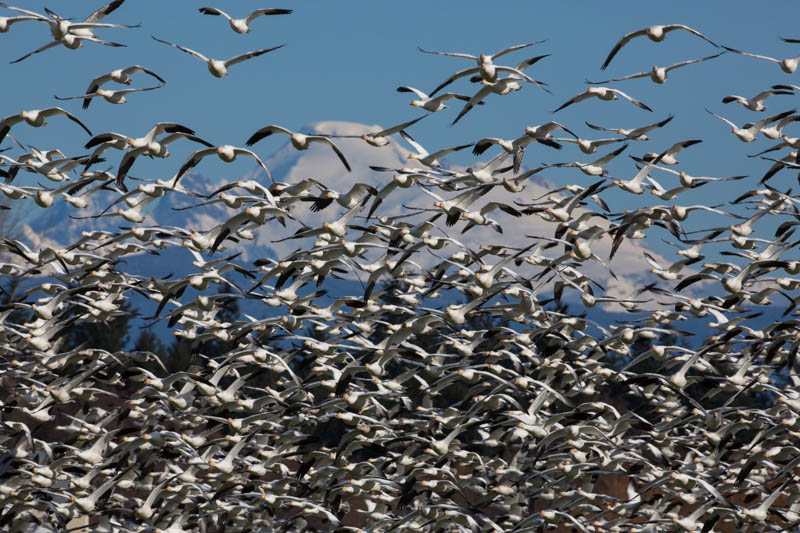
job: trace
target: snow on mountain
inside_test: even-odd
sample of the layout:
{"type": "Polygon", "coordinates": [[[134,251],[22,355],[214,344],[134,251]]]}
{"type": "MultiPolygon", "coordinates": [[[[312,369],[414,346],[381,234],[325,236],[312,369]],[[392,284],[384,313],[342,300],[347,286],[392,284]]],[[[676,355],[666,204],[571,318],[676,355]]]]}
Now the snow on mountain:
{"type": "MultiPolygon", "coordinates": [[[[334,190],[344,193],[355,183],[365,183],[380,189],[393,180],[394,172],[374,172],[370,165],[396,169],[419,166],[416,162],[407,159],[408,148],[398,140],[385,147],[375,148],[359,138],[335,138],[334,142],[341,148],[354,171],[348,172],[331,149],[321,144],[314,144],[306,151],[295,150],[284,135],[272,135],[252,148],[261,155],[276,150],[264,161],[277,181],[292,183],[311,177],[334,190]]],[[[84,231],[109,231],[109,238],[132,225],[113,213],[128,206],[121,202],[109,208],[117,193],[101,191],[89,197],[90,206],[79,211],[62,201],[47,209],[36,207],[23,228],[24,239],[33,247],[65,245],[78,241],[84,231]],[[79,218],[102,214],[97,218],[79,218]]],[[[199,167],[182,178],[180,184],[199,195],[171,194],[155,200],[142,211],[147,217],[139,226],[172,226],[200,232],[207,231],[237,213],[218,202],[189,209],[181,209],[205,201],[205,197],[230,178],[221,172],[225,179],[207,177],[217,169],[225,170],[229,167],[218,162],[215,167],[208,157],[199,167]]],[[[293,205],[292,214],[297,222],[288,220],[285,229],[273,220],[255,232],[255,240],[225,244],[226,250],[218,253],[243,252],[237,260],[246,265],[257,259],[285,257],[300,245],[291,237],[301,224],[316,228],[325,220],[333,220],[345,211],[335,203],[320,213],[311,212],[310,203],[298,202],[293,205]]],[[[654,279],[642,254],[647,250],[660,262],[669,264],[668,260],[653,252],[636,240],[626,239],[617,252],[612,265],[616,279],[596,260],[587,272],[612,295],[627,296],[654,279]]],[[[504,229],[503,241],[510,246],[525,246],[531,243],[530,235],[551,236],[552,229],[537,214],[516,218],[498,210],[491,214],[504,229]]],[[[413,187],[408,189],[396,188],[374,215],[389,217],[408,213],[408,208],[432,209],[433,198],[413,187]]],[[[492,200],[514,206],[514,201],[527,202],[544,196],[559,186],[538,175],[529,180],[523,193],[511,193],[498,186],[474,205],[480,206],[492,200]]],[[[497,233],[490,226],[476,226],[465,233],[466,221],[461,221],[453,227],[433,230],[435,236],[454,238],[474,250],[497,241],[497,233]]],[[[382,126],[343,122],[319,122],[301,129],[306,133],[333,135],[359,135],[365,132],[381,130],[382,126]]],[[[148,256],[141,259],[142,276],[156,276],[163,258],[148,256]]],[[[594,254],[607,260],[612,240],[605,235],[591,244],[594,254]]],[[[270,183],[265,173],[256,165],[240,179],[255,179],[265,184],[270,183]]],[[[422,267],[440,260],[426,251],[413,259],[422,267]]],[[[543,253],[553,257],[561,254],[564,248],[560,245],[543,253]]],[[[443,148],[418,139],[420,143],[433,151],[443,148]]],[[[494,150],[485,156],[486,162],[496,154],[494,150]]],[[[185,274],[171,267],[171,272],[178,276],[185,274]]],[[[133,189],[138,183],[131,179],[128,186],[133,189]]],[[[528,154],[528,161],[534,161],[537,154],[528,154]]],[[[177,256],[192,257],[187,250],[177,256]]],[[[185,264],[188,269],[193,268],[189,259],[185,264]]],[[[597,205],[588,205],[589,209],[598,210],[597,205]]],[[[599,219],[599,224],[607,226],[608,222],[599,219]]],[[[540,149],[536,144],[528,152],[540,149]]],[[[435,194],[446,194],[435,188],[435,194]]]]}

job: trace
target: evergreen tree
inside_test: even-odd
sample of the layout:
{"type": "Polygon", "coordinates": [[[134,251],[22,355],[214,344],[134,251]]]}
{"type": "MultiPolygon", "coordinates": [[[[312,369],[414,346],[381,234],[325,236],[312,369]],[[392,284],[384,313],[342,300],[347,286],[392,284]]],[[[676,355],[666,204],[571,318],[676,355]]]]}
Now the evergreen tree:
{"type": "Polygon", "coordinates": [[[67,335],[64,346],[65,351],[80,346],[87,348],[102,349],[113,353],[123,350],[129,342],[130,319],[137,314],[130,302],[126,301],[119,306],[121,313],[110,320],[102,322],[94,322],[82,321],[78,326],[71,328],[67,335]]]}

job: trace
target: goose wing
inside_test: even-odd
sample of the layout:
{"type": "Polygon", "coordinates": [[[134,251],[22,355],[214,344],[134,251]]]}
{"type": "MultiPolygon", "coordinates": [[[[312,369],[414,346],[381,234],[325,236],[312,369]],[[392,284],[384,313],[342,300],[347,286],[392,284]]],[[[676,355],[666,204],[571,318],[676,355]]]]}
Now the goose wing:
{"type": "Polygon", "coordinates": [[[268,8],[264,8],[256,10],[246,17],[245,21],[248,25],[255,19],[262,16],[281,15],[285,15],[293,13],[293,9],[268,8]]]}
{"type": "Polygon", "coordinates": [[[155,40],[159,42],[176,48],[201,60],[207,63],[210,61],[207,57],[200,53],[180,45],[167,41],[159,39],[154,36],[150,36],[155,40]]]}
{"type": "Polygon", "coordinates": [[[229,59],[224,62],[226,67],[236,64],[251,58],[256,57],[275,50],[281,48],[286,45],[282,44],[277,46],[272,47],[253,51],[242,54],[229,59]]]}
{"type": "Polygon", "coordinates": [[[279,126],[273,125],[269,125],[258,130],[248,138],[246,142],[246,146],[251,146],[256,143],[262,139],[275,133],[279,133],[291,136],[292,132],[289,130],[279,126]]]}
{"type": "Polygon", "coordinates": [[[605,70],[615,56],[620,50],[624,46],[632,39],[639,36],[646,35],[648,29],[644,28],[644,29],[637,30],[629,33],[625,35],[616,43],[607,57],[601,66],[601,70],[605,70]]]}
{"type": "Polygon", "coordinates": [[[351,171],[351,168],[344,155],[338,147],[332,140],[327,137],[314,135],[315,136],[308,136],[307,138],[309,142],[319,142],[327,144],[332,148],[343,164],[348,171],[351,171]]]}

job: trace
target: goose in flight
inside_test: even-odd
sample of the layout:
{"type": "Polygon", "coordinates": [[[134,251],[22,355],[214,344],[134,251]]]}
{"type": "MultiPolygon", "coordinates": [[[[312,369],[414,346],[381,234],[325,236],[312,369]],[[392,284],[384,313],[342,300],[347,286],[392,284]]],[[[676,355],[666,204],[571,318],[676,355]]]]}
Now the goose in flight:
{"type": "Polygon", "coordinates": [[[719,47],[717,44],[701,33],[687,26],[679,24],[672,24],[668,25],[656,25],[634,31],[623,36],[614,46],[602,65],[600,70],[605,70],[620,49],[633,39],[640,36],[647,36],[652,42],[660,42],[664,40],[669,32],[679,30],[685,31],[697,36],[705,40],[714,46],[719,47]]]}
{"type": "Polygon", "coordinates": [[[606,131],[616,133],[625,136],[626,139],[641,141],[646,141],[650,139],[646,134],[649,132],[662,127],[669,123],[674,117],[673,115],[669,115],[666,119],[655,123],[636,128],[630,129],[616,128],[618,129],[602,127],[586,122],[586,125],[591,128],[600,131],[606,131]]]}
{"type": "Polygon", "coordinates": [[[245,155],[253,158],[267,174],[272,182],[275,183],[269,170],[259,157],[253,152],[249,150],[229,145],[220,145],[222,146],[204,148],[196,151],[190,157],[180,168],[173,179],[173,186],[177,185],[178,180],[190,169],[194,167],[205,157],[216,153],[220,159],[225,162],[232,162],[240,155],[245,155]]]}
{"type": "Polygon", "coordinates": [[[426,117],[428,115],[424,115],[417,118],[389,128],[373,133],[366,133],[359,135],[337,135],[333,134],[325,136],[332,138],[358,138],[363,140],[372,146],[379,147],[387,146],[390,142],[388,138],[391,135],[405,129],[426,117]]]}
{"type": "Polygon", "coordinates": [[[325,136],[317,135],[308,135],[291,131],[282,127],[274,125],[269,125],[258,130],[247,139],[246,146],[251,146],[258,142],[262,139],[276,133],[284,134],[289,136],[292,146],[298,150],[307,150],[312,142],[328,144],[339,158],[347,170],[351,172],[351,168],[344,155],[332,140],[325,136]]]}
{"type": "Polygon", "coordinates": [[[552,139],[550,132],[556,129],[561,129],[569,133],[574,136],[574,133],[562,125],[556,122],[549,122],[542,125],[531,127],[526,127],[526,134],[513,140],[508,140],[497,138],[483,138],[476,142],[474,147],[472,153],[476,155],[481,155],[488,149],[495,144],[501,147],[508,153],[514,155],[513,164],[514,173],[519,173],[526,146],[532,142],[538,142],[556,149],[562,149],[561,145],[552,139]]]}
{"type": "Polygon", "coordinates": [[[222,78],[228,74],[228,67],[254,57],[256,57],[283,47],[285,45],[279,45],[274,47],[257,50],[245,53],[234,57],[224,61],[215,59],[210,59],[199,53],[190,49],[177,44],[162,40],[152,36],[153,39],[161,43],[174,47],[207,63],[208,69],[211,74],[218,78],[222,78]]]}
{"type": "Polygon", "coordinates": [[[618,78],[595,82],[588,81],[585,83],[592,85],[601,85],[609,83],[639,78],[649,77],[655,83],[662,84],[666,82],[668,73],[671,70],[692,64],[702,62],[716,58],[725,53],[724,51],[717,54],[701,58],[679,62],[665,67],[659,67],[654,65],[651,70],[637,73],[618,78]]]}
{"type": "Polygon", "coordinates": [[[624,151],[629,145],[625,144],[613,152],[612,152],[596,160],[589,163],[574,162],[572,163],[560,163],[548,165],[554,167],[573,167],[578,168],[587,175],[594,176],[603,176],[607,175],[607,170],[602,168],[607,164],[624,151]]]}
{"type": "Polygon", "coordinates": [[[462,53],[442,52],[430,51],[419,48],[421,52],[431,54],[462,58],[475,61],[478,67],[464,70],[457,73],[434,90],[432,94],[451,82],[460,77],[476,73],[480,75],[481,79],[487,82],[492,83],[497,81],[498,72],[506,72],[513,73],[530,82],[535,83],[528,76],[515,68],[499,66],[494,63],[494,60],[501,56],[511,52],[544,42],[545,41],[537,41],[524,44],[512,46],[494,53],[495,54],[481,54],[478,56],[462,53]]]}
{"type": "Polygon", "coordinates": [[[30,16],[22,15],[24,16],[6,17],[0,17],[0,33],[6,33],[10,30],[12,25],[19,22],[28,21],[38,21],[47,22],[47,20],[43,18],[36,16],[30,16]]]}
{"type": "MultiPolygon", "coordinates": [[[[489,82],[483,81],[483,87],[473,95],[459,113],[451,125],[453,125],[476,105],[481,103],[485,97],[492,93],[500,95],[506,95],[523,88],[520,82],[521,79],[518,74],[513,73],[504,78],[499,79],[495,82],[489,82]]],[[[547,55],[530,58],[517,65],[516,69],[520,72],[547,55]]],[[[549,93],[550,92],[534,80],[538,86],[549,93]]]]}
{"type": "Polygon", "coordinates": [[[768,108],[763,104],[764,100],[770,96],[777,95],[789,95],[793,94],[792,86],[779,85],[775,85],[769,90],[763,91],[752,98],[748,98],[735,95],[730,95],[723,97],[722,102],[724,104],[735,102],[742,104],[746,108],[753,111],[763,112],[768,108]]]}
{"type": "Polygon", "coordinates": [[[734,53],[767,61],[778,64],[783,72],[789,74],[793,74],[797,69],[800,62],[800,56],[791,58],[779,59],[747,52],[725,46],[722,47],[727,50],[734,53]]]}
{"type": "Polygon", "coordinates": [[[84,41],[94,42],[112,47],[125,47],[125,45],[100,39],[95,37],[90,37],[76,36],[72,34],[67,34],[61,39],[52,41],[28,53],[17,59],[9,62],[11,64],[15,64],[20,62],[35,54],[40,53],[61,44],[67,48],[73,50],[81,48],[84,41]]]}
{"type": "MultiPolygon", "coordinates": [[[[119,169],[117,174],[116,185],[123,190],[127,190],[124,184],[124,179],[138,156],[144,155],[161,158],[165,158],[169,157],[168,145],[173,142],[180,139],[186,139],[213,148],[213,145],[191,133],[186,133],[182,131],[177,131],[164,136],[157,140],[154,138],[161,133],[156,133],[151,136],[148,133],[149,141],[140,144],[139,140],[133,139],[128,139],[131,148],[126,152],[121,161],[119,169]]],[[[176,179],[173,187],[178,184],[176,179]]],[[[157,129],[155,127],[151,132],[157,129]]]]}
{"type": "Polygon", "coordinates": [[[410,92],[415,94],[418,98],[410,102],[410,105],[422,108],[430,112],[438,112],[448,107],[443,102],[453,98],[469,102],[471,97],[454,93],[446,93],[436,97],[432,97],[415,88],[408,86],[400,86],[395,91],[405,93],[410,92]]]}
{"type": "Polygon", "coordinates": [[[757,134],[762,128],[769,124],[783,119],[797,111],[793,109],[776,115],[771,116],[754,123],[749,123],[740,128],[729,120],[706,109],[708,113],[731,126],[733,134],[743,142],[755,142],[757,134]]]}
{"type": "MultiPolygon", "coordinates": [[[[117,69],[93,79],[90,83],[86,91],[85,95],[94,95],[103,84],[112,81],[126,85],[131,85],[131,75],[138,72],[142,72],[156,78],[162,85],[167,82],[153,71],[139,65],[134,65],[123,69],[117,69]]],[[[83,103],[83,109],[87,109],[91,102],[91,97],[87,97],[83,103]]]]}
{"type": "Polygon", "coordinates": [[[0,122],[0,142],[2,142],[12,127],[16,124],[24,121],[31,126],[36,127],[40,127],[48,124],[47,119],[52,116],[63,115],[79,125],[90,135],[92,135],[91,131],[75,116],[63,109],[58,107],[53,107],[41,110],[29,110],[3,118],[0,122]]]}
{"type": "Polygon", "coordinates": [[[416,151],[416,153],[410,153],[406,158],[417,160],[422,164],[429,167],[440,167],[441,165],[438,159],[452,152],[461,150],[470,146],[470,144],[462,145],[430,153],[409,135],[401,130],[400,134],[416,151]]]}
{"type": "Polygon", "coordinates": [[[523,88],[516,78],[507,77],[492,83],[485,84],[481,89],[472,96],[460,111],[456,117],[451,123],[451,126],[455,125],[458,121],[476,105],[483,103],[483,99],[490,94],[506,95],[523,88]]]}
{"type": "Polygon", "coordinates": [[[11,6],[5,3],[0,3],[0,6],[23,14],[38,20],[46,22],[50,25],[50,33],[57,42],[69,34],[80,37],[90,37],[97,38],[97,35],[93,33],[92,28],[136,28],[141,25],[108,24],[99,22],[102,18],[116,10],[125,0],[115,0],[98,9],[80,22],[73,22],[56,14],[52,10],[45,8],[47,15],[43,15],[35,12],[11,6]]]}
{"type": "Polygon", "coordinates": [[[143,88],[134,88],[115,90],[98,89],[92,93],[88,93],[83,95],[68,97],[61,97],[54,95],[55,99],[62,101],[77,99],[84,99],[84,109],[89,105],[85,102],[90,102],[92,98],[98,97],[102,97],[108,102],[112,104],[123,104],[127,102],[126,95],[137,92],[149,91],[163,87],[163,84],[151,87],[143,88]]]}
{"type": "Polygon", "coordinates": [[[290,14],[294,11],[290,9],[268,8],[255,10],[246,17],[237,19],[233,18],[226,13],[218,9],[209,7],[201,7],[198,11],[205,15],[221,16],[227,19],[232,30],[237,33],[244,34],[250,32],[249,24],[255,19],[262,16],[273,15],[283,15],[290,14]]]}
{"type": "Polygon", "coordinates": [[[644,154],[642,160],[646,162],[660,163],[666,165],[674,165],[680,163],[675,157],[678,152],[695,144],[702,142],[702,140],[697,139],[675,142],[668,150],[658,154],[653,152],[644,154]]]}
{"type": "Polygon", "coordinates": [[[555,113],[571,105],[595,96],[601,100],[607,101],[616,100],[621,97],[627,100],[637,106],[648,111],[652,112],[653,110],[641,101],[631,97],[623,92],[612,88],[602,87],[589,87],[588,89],[570,99],[553,111],[555,113]]]}
{"type": "Polygon", "coordinates": [[[599,147],[626,141],[629,140],[625,137],[598,139],[593,140],[577,137],[573,138],[555,138],[556,141],[572,144],[576,144],[583,153],[588,154],[596,153],[599,147]]]}

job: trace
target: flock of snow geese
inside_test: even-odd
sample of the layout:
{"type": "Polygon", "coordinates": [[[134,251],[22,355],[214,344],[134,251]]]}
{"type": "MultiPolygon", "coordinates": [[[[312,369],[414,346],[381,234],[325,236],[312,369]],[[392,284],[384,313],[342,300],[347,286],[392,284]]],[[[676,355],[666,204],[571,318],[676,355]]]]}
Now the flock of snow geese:
{"type": "MultiPolygon", "coordinates": [[[[661,146],[647,136],[658,130],[668,133],[672,117],[629,130],[588,124],[609,138],[583,139],[558,121],[529,127],[515,139],[486,138],[430,152],[408,132],[422,117],[359,137],[376,150],[403,141],[412,147],[410,168],[372,168],[393,176],[378,187],[356,182],[364,168],[351,164],[334,135],[310,135],[269,124],[248,135],[242,146],[212,144],[186,125],[162,121],[140,138],[112,132],[94,134],[76,114],[57,106],[11,114],[0,121],[0,191],[10,200],[47,208],[63,200],[82,217],[92,194],[112,194],[115,199],[99,216],[120,217],[119,231],[89,231],[69,246],[36,248],[1,234],[2,274],[23,286],[0,310],[0,528],[12,531],[473,531],[797,531],[800,527],[800,401],[798,373],[800,261],[796,253],[800,201],[781,180],[800,167],[800,140],[784,134],[800,117],[793,108],[740,126],[708,110],[732,128],[731,148],[766,137],[779,143],[763,152],[764,178],[691,176],[676,157],[703,140],[675,138],[661,146]],[[181,369],[164,354],[143,350],[109,352],[88,342],[66,348],[70,329],[124,317],[134,296],[150,300],[138,314],[168,327],[191,348],[191,360],[181,369]],[[273,134],[286,135],[296,150],[332,150],[356,184],[348,191],[335,191],[316,179],[281,182],[252,147],[273,134]],[[613,296],[591,272],[613,274],[614,255],[624,241],[667,232],[679,256],[671,265],[646,252],[653,280],[624,297],[613,296]],[[209,230],[147,225],[147,206],[168,194],[227,207],[231,216],[209,230]],[[235,180],[204,196],[181,183],[181,177],[214,153],[225,163],[247,155],[266,173],[266,179],[235,180]],[[43,126],[73,128],[64,117],[88,134],[88,154],[73,156],[19,142],[43,126]],[[134,181],[128,174],[139,157],[167,158],[175,140],[201,145],[169,179],[134,181]],[[194,257],[193,272],[160,278],[137,275],[128,258],[183,249],[194,257]],[[298,248],[285,256],[245,262],[233,251],[261,232],[285,229],[298,248]],[[533,199],[526,190],[535,175],[556,167],[576,168],[575,182],[533,199]],[[552,163],[526,170],[522,157],[534,145],[545,154],[613,150],[589,162],[552,163]],[[736,185],[743,193],[729,205],[681,205],[682,192],[736,185]],[[652,151],[633,158],[636,171],[629,180],[610,175],[608,163],[639,142],[652,142],[652,151]],[[495,152],[491,160],[460,171],[442,160],[448,154],[471,147],[476,155],[495,152]],[[385,217],[399,189],[417,189],[425,205],[385,217]],[[259,303],[264,313],[225,319],[224,307],[231,301],[259,303]],[[461,235],[476,225],[494,229],[495,244],[473,245],[461,235]],[[526,219],[546,228],[520,246],[502,243],[504,236],[525,234],[526,219]],[[612,212],[606,190],[630,197],[626,211],[612,212]],[[712,242],[725,248],[713,263],[702,254],[712,242]],[[116,173],[96,166],[119,152],[116,173]],[[228,347],[220,354],[205,351],[211,342],[228,347]],[[698,334],[685,330],[690,321],[703,322],[698,334]],[[321,223],[306,224],[304,205],[321,223]],[[594,306],[619,313],[601,319],[594,306]],[[727,222],[708,228],[710,217],[727,222]],[[758,318],[777,309],[773,321],[758,318]],[[501,213],[515,221],[512,232],[501,213]]],[[[442,59],[442,83],[430,93],[400,85],[428,115],[463,101],[452,123],[495,97],[522,90],[551,91],[531,70],[544,54],[507,66],[498,62],[542,42],[529,42],[488,54],[421,51],[468,60],[452,75],[442,59]],[[458,82],[467,94],[438,92],[458,82]]],[[[53,39],[14,63],[56,47],[119,46],[94,32],[137,26],[102,22],[125,1],[115,0],[79,22],[1,3],[0,32],[31,30],[46,22],[53,39]]],[[[686,32],[697,38],[698,57],[598,83],[604,85],[641,77],[663,84],[674,68],[698,69],[726,53],[777,63],[785,74],[795,73],[800,57],[779,60],[730,48],[683,24],[633,30],[615,43],[602,69],[624,48],[686,32]]],[[[162,74],[135,64],[95,77],[79,99],[86,110],[94,98],[135,106],[135,92],[156,90],[166,83],[162,74]],[[144,79],[159,82],[142,88],[112,89],[144,79]]],[[[622,99],[650,112],[651,107],[621,89],[592,85],[556,108],[622,99]]],[[[790,101],[800,87],[777,83],[752,98],[721,94],[722,100],[761,114],[768,98],[790,101]]],[[[282,46],[258,49],[223,61],[153,37],[205,62],[214,77],[282,46]]],[[[200,8],[201,14],[225,17],[235,33],[259,32],[259,17],[291,14],[288,9],[260,9],[238,20],[215,8],[200,8]]]]}

